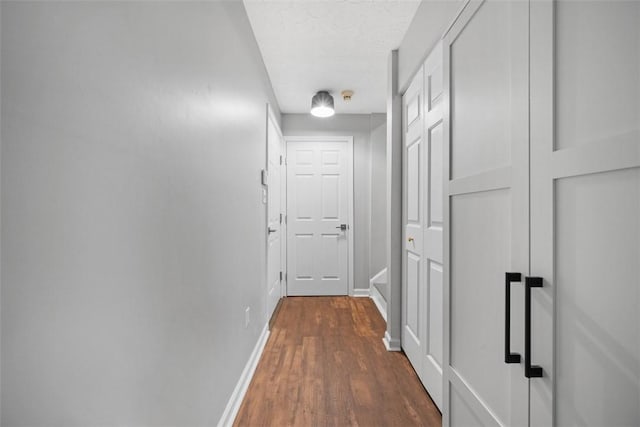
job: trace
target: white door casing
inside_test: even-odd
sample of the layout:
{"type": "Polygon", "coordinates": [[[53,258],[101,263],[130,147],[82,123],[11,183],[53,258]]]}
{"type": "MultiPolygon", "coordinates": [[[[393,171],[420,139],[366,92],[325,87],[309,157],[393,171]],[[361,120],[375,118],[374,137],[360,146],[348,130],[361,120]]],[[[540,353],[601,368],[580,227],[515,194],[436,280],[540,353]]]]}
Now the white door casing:
{"type": "Polygon", "coordinates": [[[277,121],[271,108],[268,105],[267,110],[267,231],[267,287],[266,308],[267,320],[271,317],[276,306],[282,294],[281,278],[282,266],[283,237],[282,204],[281,200],[282,190],[281,170],[282,170],[281,160],[284,141],[277,121]]]}
{"type": "Polygon", "coordinates": [[[287,153],[287,270],[287,295],[349,295],[353,287],[353,137],[286,137],[287,153]]]}
{"type": "Polygon", "coordinates": [[[542,377],[530,378],[531,426],[569,425],[598,425],[621,426],[640,425],[640,79],[640,2],[557,2],[537,0],[531,4],[531,275],[542,278],[542,288],[531,288],[531,364],[540,366],[542,377]]]}
{"type": "Polygon", "coordinates": [[[443,58],[442,45],[440,42],[430,54],[424,64],[424,154],[425,158],[424,191],[424,235],[423,242],[424,272],[422,282],[425,290],[424,309],[422,311],[424,328],[422,364],[423,374],[423,382],[434,402],[442,410],[442,405],[443,327],[443,222],[444,182],[443,177],[444,141],[442,101],[443,97],[443,58]]]}
{"type": "MultiPolygon", "coordinates": [[[[526,276],[529,270],[528,247],[528,4],[524,2],[469,1],[444,38],[444,121],[446,196],[444,207],[445,228],[444,259],[445,306],[444,397],[443,425],[523,426],[528,424],[528,382],[522,373],[522,358],[516,363],[505,364],[505,272],[518,272],[526,276]]],[[[523,355],[522,321],[523,317],[522,282],[511,285],[510,311],[511,317],[510,352],[523,355]]]]}
{"type": "Polygon", "coordinates": [[[422,284],[423,270],[423,254],[422,256],[424,205],[423,199],[424,167],[424,145],[423,141],[424,113],[423,90],[424,75],[422,66],[403,96],[403,112],[402,116],[403,128],[403,227],[404,236],[402,288],[402,325],[401,336],[402,348],[421,379],[423,380],[422,360],[424,327],[422,319],[424,292],[422,284]]]}

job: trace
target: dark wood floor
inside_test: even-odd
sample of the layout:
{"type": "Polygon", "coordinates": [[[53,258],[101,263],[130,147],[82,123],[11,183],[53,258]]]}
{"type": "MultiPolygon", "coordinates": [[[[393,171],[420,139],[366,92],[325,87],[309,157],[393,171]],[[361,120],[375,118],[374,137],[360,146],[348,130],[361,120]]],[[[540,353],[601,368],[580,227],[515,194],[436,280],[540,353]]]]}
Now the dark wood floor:
{"type": "Polygon", "coordinates": [[[441,426],[441,416],[420,382],[404,354],[399,352],[387,352],[382,342],[385,324],[372,301],[367,298],[333,297],[290,297],[284,299],[272,327],[270,337],[234,424],[236,426],[313,426],[317,425],[338,426],[441,426]]]}

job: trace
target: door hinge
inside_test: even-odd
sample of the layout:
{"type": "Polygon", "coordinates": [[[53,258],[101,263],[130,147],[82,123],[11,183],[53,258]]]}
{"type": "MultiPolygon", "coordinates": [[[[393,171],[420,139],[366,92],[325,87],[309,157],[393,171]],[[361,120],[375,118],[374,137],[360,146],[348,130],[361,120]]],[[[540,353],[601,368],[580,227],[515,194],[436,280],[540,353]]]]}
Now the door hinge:
{"type": "Polygon", "coordinates": [[[283,165],[283,157],[281,154],[279,158],[280,165],[283,165]]]}
{"type": "Polygon", "coordinates": [[[284,272],[280,271],[280,281],[284,280],[283,279],[283,273],[284,272]]]}
{"type": "Polygon", "coordinates": [[[279,221],[281,225],[283,222],[283,215],[284,214],[280,213],[279,221]]]}

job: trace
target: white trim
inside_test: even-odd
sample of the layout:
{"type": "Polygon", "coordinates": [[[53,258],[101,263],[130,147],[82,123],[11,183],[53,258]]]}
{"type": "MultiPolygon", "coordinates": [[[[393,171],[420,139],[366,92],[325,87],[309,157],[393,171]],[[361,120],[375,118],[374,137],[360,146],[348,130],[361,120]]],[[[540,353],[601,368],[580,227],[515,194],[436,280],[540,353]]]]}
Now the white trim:
{"type": "Polygon", "coordinates": [[[398,92],[398,50],[393,50],[388,59],[387,112],[387,150],[386,155],[387,169],[386,207],[387,211],[386,222],[386,255],[388,284],[387,313],[387,330],[388,338],[385,344],[389,350],[399,348],[401,332],[402,292],[402,250],[404,246],[402,224],[402,152],[403,148],[402,127],[402,98],[398,92]]]}
{"type": "Polygon", "coordinates": [[[387,305],[386,301],[379,291],[375,286],[375,284],[387,284],[387,268],[385,268],[370,279],[370,297],[373,301],[386,323],[387,320],[387,305]]]}
{"type": "Polygon", "coordinates": [[[372,286],[371,291],[371,295],[370,297],[374,303],[380,313],[381,317],[385,320],[385,323],[387,319],[386,308],[386,302],[378,290],[378,289],[372,286]]]}
{"type": "Polygon", "coordinates": [[[375,275],[370,279],[370,286],[373,286],[373,284],[385,284],[388,282],[387,275],[387,269],[386,267],[383,269],[375,275]]]}
{"type": "Polygon", "coordinates": [[[370,290],[369,288],[363,289],[358,288],[353,290],[353,297],[370,297],[370,290]]]}
{"type": "Polygon", "coordinates": [[[232,426],[236,417],[253,376],[261,356],[267,341],[270,334],[267,323],[264,327],[260,336],[251,354],[243,371],[233,392],[217,425],[219,427],[223,427],[232,426]]]}
{"type": "MultiPolygon", "coordinates": [[[[348,284],[347,295],[351,296],[355,296],[354,263],[354,251],[355,245],[354,236],[354,151],[353,136],[297,136],[284,136],[285,146],[285,153],[288,153],[288,146],[289,142],[297,141],[306,142],[346,142],[348,145],[348,149],[351,159],[347,174],[347,190],[349,195],[348,210],[348,223],[347,234],[349,242],[348,247],[348,284]]],[[[288,287],[283,295],[288,296],[288,287]]],[[[285,208],[285,212],[288,218],[288,212],[285,208]]],[[[288,278],[288,264],[286,272],[288,278]]],[[[288,234],[284,237],[288,240],[288,234]]],[[[288,253],[286,257],[288,260],[288,253]]]]}
{"type": "Polygon", "coordinates": [[[401,343],[399,339],[392,339],[390,336],[388,330],[385,334],[384,338],[382,340],[384,344],[387,351],[401,351],[401,343]]]}

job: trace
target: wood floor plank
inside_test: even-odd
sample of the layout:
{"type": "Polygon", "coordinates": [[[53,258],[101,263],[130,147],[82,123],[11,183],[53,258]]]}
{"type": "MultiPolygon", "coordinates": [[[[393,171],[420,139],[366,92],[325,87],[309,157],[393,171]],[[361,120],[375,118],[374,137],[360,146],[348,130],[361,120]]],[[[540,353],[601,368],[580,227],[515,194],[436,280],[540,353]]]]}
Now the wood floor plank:
{"type": "Polygon", "coordinates": [[[271,334],[233,426],[441,426],[441,416],[403,353],[386,351],[381,340],[385,329],[385,324],[372,301],[367,298],[335,297],[291,297],[283,299],[276,317],[272,321],[271,334]]]}

